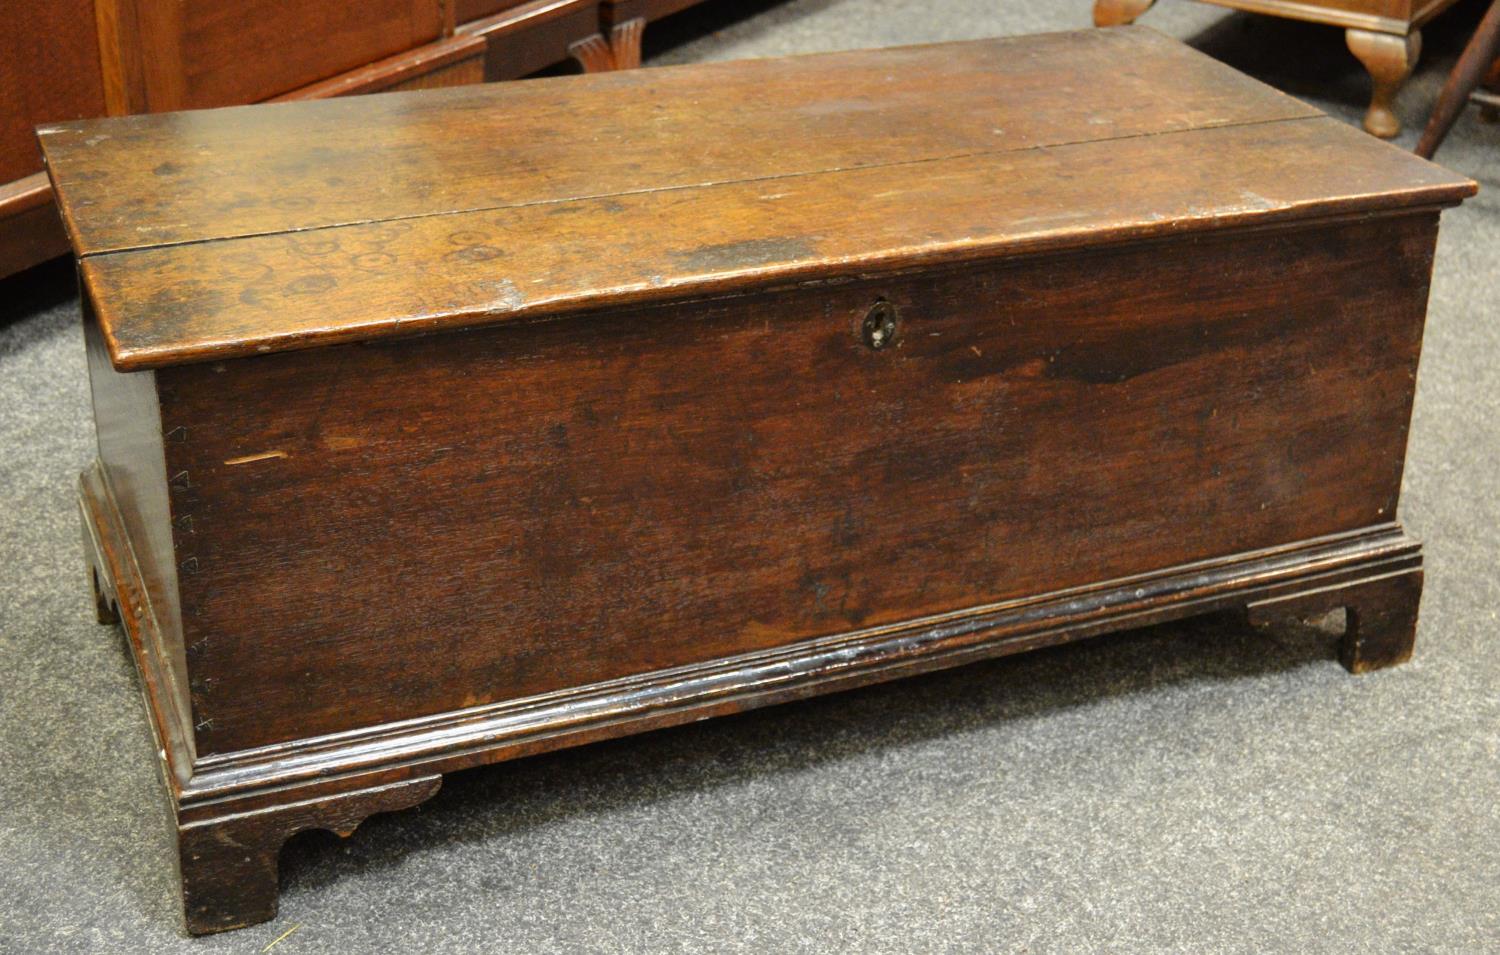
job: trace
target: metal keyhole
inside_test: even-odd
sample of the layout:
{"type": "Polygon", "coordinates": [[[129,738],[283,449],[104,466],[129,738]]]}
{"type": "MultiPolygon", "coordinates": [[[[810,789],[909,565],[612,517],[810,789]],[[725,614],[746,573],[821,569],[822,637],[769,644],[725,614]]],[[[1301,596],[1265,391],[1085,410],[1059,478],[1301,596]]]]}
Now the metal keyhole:
{"type": "Polygon", "coordinates": [[[871,307],[863,320],[862,327],[863,338],[867,346],[874,350],[878,350],[888,347],[894,343],[897,334],[898,314],[896,307],[885,299],[878,299],[871,307]]]}

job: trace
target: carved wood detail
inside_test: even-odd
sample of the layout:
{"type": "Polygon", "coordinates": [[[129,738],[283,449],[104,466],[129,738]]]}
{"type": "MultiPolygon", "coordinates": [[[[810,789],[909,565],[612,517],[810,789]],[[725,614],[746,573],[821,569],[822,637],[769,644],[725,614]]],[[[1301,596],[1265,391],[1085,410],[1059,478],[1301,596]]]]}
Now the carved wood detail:
{"type": "Polygon", "coordinates": [[[1106,27],[1130,24],[1154,5],[1155,0],[1096,0],[1093,10],[1093,19],[1096,26],[1106,27]]]}
{"type": "Polygon", "coordinates": [[[639,67],[641,63],[642,41],[646,22],[643,17],[636,17],[616,24],[611,28],[610,45],[615,69],[625,69],[639,67]]]}
{"type": "Polygon", "coordinates": [[[435,775],[179,824],[177,835],[184,910],[188,929],[194,934],[221,932],[274,918],[278,904],[278,858],[281,847],[290,836],[308,829],[328,829],[346,838],[370,815],[414,807],[437,793],[443,777],[435,775]]]}
{"type": "Polygon", "coordinates": [[[609,43],[602,34],[597,33],[569,45],[568,52],[580,65],[584,71],[589,73],[609,71],[615,69],[613,51],[609,43]]]}

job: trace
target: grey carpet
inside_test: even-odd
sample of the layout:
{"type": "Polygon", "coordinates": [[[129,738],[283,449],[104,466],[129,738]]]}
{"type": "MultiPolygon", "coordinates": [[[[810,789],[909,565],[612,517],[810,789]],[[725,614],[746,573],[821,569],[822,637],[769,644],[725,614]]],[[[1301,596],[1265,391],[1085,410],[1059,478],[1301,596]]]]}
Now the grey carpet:
{"type": "MultiPolygon", "coordinates": [[[[282,915],[272,923],[193,943],[183,937],[159,786],[133,669],[117,632],[91,623],[72,495],[74,476],[91,456],[86,383],[69,270],[52,267],[0,285],[0,942],[4,951],[297,952],[1500,952],[1500,656],[1496,652],[1500,535],[1500,130],[1466,112],[1439,157],[1487,190],[1444,220],[1403,503],[1405,524],[1428,544],[1428,579],[1415,663],[1355,679],[1333,662],[1333,636],[1312,626],[1260,637],[1222,618],[1164,627],[450,777],[439,795],[419,810],[372,819],[348,842],[318,832],[296,838],[283,854],[282,915]]],[[[1088,0],[800,0],[780,5],[719,2],[651,28],[649,62],[666,63],[1041,31],[1087,25],[1088,0]]],[[[1368,86],[1337,31],[1164,0],[1143,21],[1354,122],[1368,86]]],[[[1430,29],[1424,66],[1398,102],[1410,125],[1420,124],[1478,11],[1469,3],[1430,29]]]]}

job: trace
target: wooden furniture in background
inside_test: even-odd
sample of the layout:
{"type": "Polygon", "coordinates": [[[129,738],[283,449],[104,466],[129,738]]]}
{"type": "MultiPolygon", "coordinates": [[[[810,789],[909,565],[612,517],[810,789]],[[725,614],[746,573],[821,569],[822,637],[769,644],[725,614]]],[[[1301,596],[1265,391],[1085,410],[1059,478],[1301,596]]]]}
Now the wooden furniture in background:
{"type": "MultiPolygon", "coordinates": [[[[1364,129],[1377,136],[1390,139],[1399,133],[1402,124],[1392,108],[1394,97],[1415,67],[1421,48],[1421,26],[1456,0],[1200,0],[1234,9],[1344,27],[1348,48],[1369,72],[1373,85],[1371,102],[1363,121],[1364,129]]],[[[1094,0],[1095,25],[1108,26],[1130,23],[1154,5],[1155,0],[1094,0]]]]}
{"type": "MultiPolygon", "coordinates": [[[[0,40],[0,278],[68,251],[41,162],[33,129],[39,123],[88,117],[205,108],[271,100],[312,99],[363,93],[457,85],[521,77],[571,57],[589,71],[639,64],[638,33],[630,54],[630,30],[604,18],[599,0],[242,0],[230,4],[215,0],[51,0],[44,4],[0,0],[0,18],[7,26],[0,40]],[[604,33],[617,37],[620,60],[604,33]]],[[[655,17],[690,5],[690,0],[657,0],[644,15],[655,17]]]]}
{"type": "Polygon", "coordinates": [[[650,23],[694,5],[697,0],[602,0],[602,13],[613,57],[618,68],[628,68],[640,65],[642,39],[646,26],[650,23]]]}
{"type": "Polygon", "coordinates": [[[188,928],[211,933],[273,916],[280,845],[301,828],[351,831],[365,815],[417,804],[459,769],[1193,614],[1242,607],[1258,620],[1347,608],[1341,659],[1354,672],[1402,662],[1412,651],[1422,577],[1420,548],[1395,522],[1439,210],[1473,193],[1474,183],[1384,144],[1149,30],[1125,28],[865,52],[721,63],[380,97],[56,124],[40,134],[78,257],[100,458],[81,483],[86,540],[101,619],[122,621],[141,672],[173,807],[188,928]]]}
{"type": "Polygon", "coordinates": [[[58,218],[36,144],[35,123],[102,115],[106,108],[95,29],[92,0],[52,0],[46,3],[0,0],[0,81],[0,277],[67,253],[69,247],[58,218]]]}
{"type": "Polygon", "coordinates": [[[566,58],[574,58],[587,72],[615,69],[613,61],[598,54],[599,49],[607,49],[598,0],[533,0],[519,5],[498,0],[469,0],[460,6],[463,13],[477,16],[459,28],[459,33],[483,38],[488,49],[484,75],[489,80],[509,79],[528,74],[566,58]]]}
{"type": "MultiPolygon", "coordinates": [[[[1500,0],[1496,0],[1485,15],[1445,84],[1415,151],[1420,156],[1431,159],[1451,128],[1459,113],[1487,77],[1491,83],[1500,78],[1500,0]]],[[[1480,101],[1491,109],[1500,104],[1500,98],[1490,94],[1480,94],[1480,101]]]]}

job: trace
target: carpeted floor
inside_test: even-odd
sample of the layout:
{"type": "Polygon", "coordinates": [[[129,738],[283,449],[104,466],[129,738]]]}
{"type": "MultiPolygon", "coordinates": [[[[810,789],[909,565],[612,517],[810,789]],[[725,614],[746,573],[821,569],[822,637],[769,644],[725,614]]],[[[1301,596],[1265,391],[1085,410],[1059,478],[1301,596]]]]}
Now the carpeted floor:
{"type": "MultiPolygon", "coordinates": [[[[1439,156],[1486,190],[1444,220],[1403,503],[1405,524],[1427,543],[1428,577],[1415,663],[1358,679],[1333,662],[1333,637],[1311,626],[1262,637],[1221,618],[1155,629],[451,777],[421,810],[373,818],[348,842],[319,832],[296,838],[283,854],[282,915],[272,923],[193,943],[183,937],[163,805],[132,665],[118,633],[91,623],[72,497],[74,477],[90,457],[91,434],[82,348],[68,267],[49,267],[0,285],[0,937],[6,952],[782,952],[1500,952],[1500,644],[1500,131],[1467,112],[1439,156]]],[[[1088,0],[796,0],[782,4],[719,1],[651,28],[647,63],[671,63],[1085,27],[1088,0]]],[[[1353,122],[1362,110],[1368,83],[1337,31],[1164,0],[1142,20],[1353,122]]],[[[1479,9],[1470,2],[1429,29],[1426,61],[1398,103],[1409,124],[1419,126],[1479,9]]]]}

